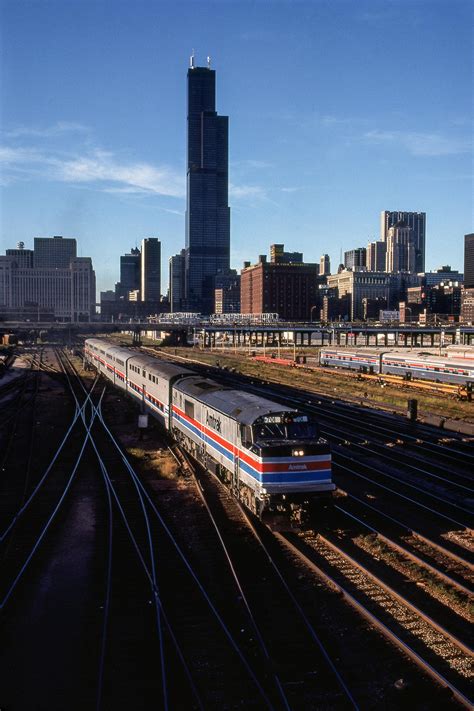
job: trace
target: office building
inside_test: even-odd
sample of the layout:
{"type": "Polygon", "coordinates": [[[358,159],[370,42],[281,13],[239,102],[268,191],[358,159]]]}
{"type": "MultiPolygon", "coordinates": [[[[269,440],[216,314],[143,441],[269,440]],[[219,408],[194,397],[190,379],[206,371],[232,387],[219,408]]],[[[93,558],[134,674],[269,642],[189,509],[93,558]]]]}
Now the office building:
{"type": "Polygon", "coordinates": [[[122,287],[128,291],[140,289],[141,254],[139,248],[132,248],[130,253],[120,256],[120,282],[122,287]]]}
{"type": "Polygon", "coordinates": [[[329,255],[325,254],[320,257],[320,261],[319,274],[321,276],[327,276],[331,273],[330,268],[330,260],[329,255]]]}
{"type": "MultiPolygon", "coordinates": [[[[95,315],[95,275],[90,257],[70,258],[67,267],[58,267],[58,251],[50,250],[51,263],[49,265],[44,257],[47,250],[43,241],[40,248],[43,267],[26,267],[18,265],[17,257],[13,255],[0,256],[0,311],[4,317],[12,319],[19,318],[29,310],[38,314],[38,321],[41,314],[50,314],[54,319],[73,322],[88,321],[95,315]]],[[[32,263],[36,263],[36,255],[34,254],[32,263]]]]}
{"type": "Polygon", "coordinates": [[[55,236],[52,238],[34,238],[34,248],[33,267],[38,269],[42,268],[55,269],[68,269],[70,265],[71,260],[77,258],[77,244],[75,239],[71,238],[64,238],[61,236],[55,236]]]}
{"type": "Polygon", "coordinates": [[[170,310],[172,313],[185,311],[185,251],[183,248],[180,253],[169,258],[169,294],[170,310]]]}
{"type": "Polygon", "coordinates": [[[240,289],[241,279],[236,270],[231,269],[226,272],[221,272],[215,276],[215,292],[214,313],[219,314],[240,313],[240,289]]]}
{"type": "Polygon", "coordinates": [[[422,212],[386,211],[381,211],[381,228],[380,237],[382,241],[387,241],[389,229],[398,223],[403,222],[405,226],[412,229],[415,255],[414,259],[415,261],[413,271],[419,273],[425,271],[425,255],[426,233],[426,213],[422,212]]]}
{"type": "Polygon", "coordinates": [[[193,56],[187,76],[188,99],[187,116],[187,179],[185,292],[188,311],[210,314],[214,306],[214,279],[217,273],[229,269],[230,263],[230,209],[228,205],[228,117],[216,114],[215,85],[215,71],[208,67],[195,67],[193,56]]]}
{"type": "Polygon", "coordinates": [[[299,252],[284,252],[284,244],[274,244],[270,246],[270,261],[273,263],[303,263],[303,254],[299,252]]]}
{"type": "Polygon", "coordinates": [[[474,325],[474,288],[463,288],[461,294],[461,314],[460,319],[462,323],[467,324],[474,325]]]}
{"type": "Polygon", "coordinates": [[[367,270],[381,272],[385,271],[386,263],[386,256],[387,246],[386,242],[380,240],[371,242],[368,245],[366,253],[366,260],[367,270]]]}
{"type": "Polygon", "coordinates": [[[141,277],[140,292],[141,301],[154,302],[159,302],[161,294],[161,244],[159,239],[155,238],[144,238],[141,243],[141,256],[140,273],[141,277]]]}
{"type": "Polygon", "coordinates": [[[319,269],[317,264],[307,264],[303,262],[288,263],[268,262],[265,255],[260,255],[258,263],[252,266],[245,266],[241,273],[241,313],[246,314],[278,313],[280,318],[291,321],[310,321],[313,310],[319,302],[318,285],[317,281],[319,269]]]}
{"type": "Polygon", "coordinates": [[[404,221],[401,221],[389,228],[386,239],[386,266],[385,271],[394,273],[403,272],[416,273],[416,257],[414,235],[412,228],[408,227],[404,221]]]}
{"type": "Polygon", "coordinates": [[[436,271],[426,272],[423,274],[419,274],[422,284],[428,287],[434,286],[438,284],[450,282],[454,283],[456,282],[460,284],[464,282],[464,274],[454,270],[448,265],[440,266],[436,271]]]}
{"type": "Polygon", "coordinates": [[[13,257],[15,261],[17,266],[21,268],[33,268],[33,250],[25,249],[24,246],[24,242],[19,242],[16,249],[6,249],[6,256],[13,257]]]}
{"type": "Polygon", "coordinates": [[[328,289],[336,289],[338,298],[344,300],[345,314],[341,314],[335,303],[328,315],[338,313],[352,321],[364,319],[364,300],[378,300],[390,306],[392,297],[400,279],[384,272],[377,272],[344,270],[336,274],[328,277],[328,289]]]}
{"type": "Polygon", "coordinates": [[[366,267],[366,262],[367,252],[366,248],[361,247],[351,250],[344,252],[344,265],[346,269],[353,269],[362,267],[366,267]]]}
{"type": "Polygon", "coordinates": [[[474,287],[474,233],[465,234],[464,243],[464,286],[469,289],[474,287]]]}

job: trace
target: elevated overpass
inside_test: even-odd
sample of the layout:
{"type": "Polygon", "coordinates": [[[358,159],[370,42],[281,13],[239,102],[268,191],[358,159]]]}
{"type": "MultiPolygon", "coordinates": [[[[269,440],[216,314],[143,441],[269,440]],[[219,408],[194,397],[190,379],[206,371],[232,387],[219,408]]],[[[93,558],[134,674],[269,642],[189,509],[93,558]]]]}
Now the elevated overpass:
{"type": "Polygon", "coordinates": [[[207,320],[195,320],[188,322],[181,322],[169,319],[152,322],[118,322],[112,323],[100,322],[78,323],[36,322],[27,321],[0,322],[0,334],[15,333],[19,338],[38,335],[42,332],[49,337],[67,340],[76,337],[123,332],[133,333],[136,343],[145,332],[158,339],[166,333],[169,343],[182,344],[199,342],[202,346],[212,348],[224,341],[236,348],[258,346],[278,347],[289,343],[298,347],[326,345],[418,347],[433,347],[452,344],[474,345],[474,327],[458,325],[418,326],[347,324],[324,325],[316,323],[274,322],[265,324],[247,323],[220,323],[207,320]]]}

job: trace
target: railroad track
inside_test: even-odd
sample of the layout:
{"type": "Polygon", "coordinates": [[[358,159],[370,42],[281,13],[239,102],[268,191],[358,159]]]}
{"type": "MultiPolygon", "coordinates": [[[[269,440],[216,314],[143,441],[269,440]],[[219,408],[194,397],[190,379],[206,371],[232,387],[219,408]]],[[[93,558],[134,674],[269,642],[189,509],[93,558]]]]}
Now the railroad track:
{"type": "Polygon", "coordinates": [[[207,474],[199,473],[196,467],[191,465],[198,491],[214,526],[259,647],[263,661],[274,684],[275,702],[284,708],[320,708],[324,706],[358,708],[357,703],[327,647],[322,641],[305,611],[299,603],[279,567],[259,536],[247,513],[225,488],[211,484],[207,474]]]}
{"type": "Polygon", "coordinates": [[[387,539],[391,545],[400,547],[402,552],[414,556],[414,560],[418,558],[431,570],[442,577],[446,575],[446,582],[455,586],[462,592],[473,595],[474,589],[474,565],[449,549],[421,534],[396,518],[385,513],[372,503],[340,489],[337,507],[346,514],[360,520],[365,525],[383,539],[387,539]]]}
{"type": "Polygon", "coordinates": [[[277,538],[295,555],[299,556],[321,577],[340,591],[343,597],[383,633],[444,688],[449,690],[455,699],[465,707],[472,708],[472,701],[468,697],[472,675],[472,653],[439,627],[418,611],[404,599],[375,577],[371,572],[349,556],[339,547],[322,535],[309,532],[299,537],[277,534],[277,538]]]}
{"type": "MultiPolygon", "coordinates": [[[[66,669],[81,669],[81,692],[70,700],[69,708],[149,708],[158,702],[162,708],[222,708],[225,703],[250,709],[275,708],[260,677],[261,670],[243,644],[234,608],[236,604],[233,595],[227,602],[227,615],[237,629],[225,621],[151,497],[120,448],[105,421],[100,401],[92,388],[87,393],[66,354],[58,353],[76,408],[69,431],[55,460],[45,473],[24,505],[17,511],[1,535],[0,545],[14,538],[14,545],[9,548],[0,591],[0,620],[4,642],[0,655],[1,668],[10,672],[0,687],[0,703],[22,704],[26,707],[52,693],[58,692],[46,671],[48,654],[55,659],[54,667],[61,678],[67,677],[66,669]],[[38,600],[30,597],[31,590],[38,592],[38,599],[55,611],[37,626],[49,638],[48,651],[35,661],[37,646],[34,632],[20,665],[14,663],[20,653],[18,646],[38,600]],[[60,561],[51,591],[40,583],[51,563],[49,553],[54,550],[60,561]],[[82,510],[85,505],[97,515],[102,511],[97,527],[100,544],[99,549],[82,510]],[[30,691],[19,684],[19,667],[40,670],[30,691]],[[84,541],[76,569],[66,551],[74,548],[78,530],[84,541]],[[76,645],[67,645],[62,657],[57,655],[64,643],[63,634],[76,639],[76,645]],[[87,618],[87,626],[81,630],[76,620],[87,618]],[[57,586],[64,593],[57,601],[54,592],[57,586]],[[54,615],[64,615],[58,628],[54,615]],[[74,451],[73,434],[81,448],[74,451]],[[81,561],[86,557],[92,570],[81,561]]],[[[177,494],[173,509],[179,509],[181,498],[177,494]]]]}

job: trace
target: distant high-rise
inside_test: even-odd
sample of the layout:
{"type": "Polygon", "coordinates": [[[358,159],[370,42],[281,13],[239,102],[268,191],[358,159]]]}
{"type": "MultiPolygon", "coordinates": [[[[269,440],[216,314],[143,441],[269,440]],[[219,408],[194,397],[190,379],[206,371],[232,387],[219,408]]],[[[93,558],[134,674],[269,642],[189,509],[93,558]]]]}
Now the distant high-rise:
{"type": "Polygon", "coordinates": [[[187,309],[195,312],[212,313],[214,301],[214,277],[220,271],[228,270],[230,265],[230,209],[228,205],[228,117],[217,115],[215,105],[215,71],[208,67],[195,67],[193,56],[187,76],[188,94],[187,121],[187,178],[185,290],[187,309]]]}
{"type": "Polygon", "coordinates": [[[161,244],[159,239],[155,238],[147,238],[142,240],[141,247],[141,282],[140,291],[141,301],[154,301],[159,302],[161,294],[161,244]]]}
{"type": "Polygon", "coordinates": [[[389,228],[386,241],[387,248],[386,251],[386,272],[406,272],[417,273],[416,264],[416,256],[414,234],[412,229],[406,225],[405,221],[401,221],[389,228]]]}
{"type": "Polygon", "coordinates": [[[413,239],[415,254],[414,272],[420,273],[425,271],[425,254],[426,232],[426,213],[422,212],[381,211],[381,228],[380,237],[382,241],[387,241],[389,228],[402,221],[408,227],[413,230],[413,239]]]}
{"type": "Polygon", "coordinates": [[[130,253],[120,256],[120,282],[121,288],[127,292],[140,289],[140,274],[141,254],[139,248],[132,248],[130,253]]]}
{"type": "Polygon", "coordinates": [[[169,259],[169,293],[170,311],[173,313],[183,311],[185,300],[184,296],[185,276],[185,251],[183,248],[180,253],[172,256],[169,259]]]}
{"type": "Polygon", "coordinates": [[[369,242],[366,254],[366,262],[368,271],[384,272],[386,267],[386,260],[387,242],[380,240],[377,241],[369,242]]]}
{"type": "Polygon", "coordinates": [[[322,276],[326,276],[330,274],[330,259],[329,255],[325,254],[320,257],[320,264],[319,275],[322,276]]]}
{"type": "Polygon", "coordinates": [[[362,267],[366,267],[366,262],[367,252],[366,248],[361,247],[351,250],[344,252],[344,266],[349,269],[359,268],[362,267]]]}
{"type": "Polygon", "coordinates": [[[34,253],[33,250],[25,249],[24,246],[24,242],[19,242],[16,249],[6,249],[6,256],[13,257],[18,267],[23,268],[33,268],[33,257],[34,253]]]}
{"type": "Polygon", "coordinates": [[[69,268],[71,260],[76,258],[77,254],[77,248],[76,239],[70,238],[64,238],[61,236],[55,236],[51,238],[34,238],[34,253],[33,264],[34,268],[65,269],[69,268]]]}
{"type": "Polygon", "coordinates": [[[299,252],[284,252],[284,244],[274,244],[270,246],[270,261],[273,263],[303,263],[303,254],[299,252]]]}
{"type": "Polygon", "coordinates": [[[474,233],[465,234],[464,253],[464,284],[465,288],[474,288],[474,233]]]}

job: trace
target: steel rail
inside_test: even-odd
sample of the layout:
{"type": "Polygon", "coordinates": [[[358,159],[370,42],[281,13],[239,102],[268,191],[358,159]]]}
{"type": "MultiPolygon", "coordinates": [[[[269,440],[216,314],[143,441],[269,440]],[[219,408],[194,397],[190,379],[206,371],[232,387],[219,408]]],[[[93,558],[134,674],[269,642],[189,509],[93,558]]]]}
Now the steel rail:
{"type": "Polygon", "coordinates": [[[71,486],[74,479],[83,455],[85,448],[90,437],[90,433],[95,419],[95,414],[93,414],[91,421],[87,429],[85,438],[71,474],[63,491],[60,498],[48,519],[21,568],[4,597],[0,602],[0,611],[2,611],[29,565],[33,557],[56,516],[71,486]]]}
{"type": "Polygon", "coordinates": [[[442,554],[450,558],[454,561],[464,566],[470,571],[474,571],[474,565],[465,559],[450,550],[445,548],[431,539],[386,513],[353,494],[338,487],[338,490],[342,493],[353,499],[362,505],[372,510],[377,514],[391,521],[404,529],[409,534],[417,538],[427,545],[432,547],[442,554]]]}
{"type": "MultiPolygon", "coordinates": [[[[156,574],[154,548],[151,533],[149,518],[144,505],[143,499],[138,488],[135,484],[146,526],[147,532],[147,539],[150,552],[151,573],[149,570],[142,555],[139,556],[140,561],[147,573],[153,595],[155,610],[160,652],[160,669],[162,677],[163,707],[165,711],[169,708],[164,657],[162,628],[161,625],[161,614],[162,604],[159,595],[156,574]]],[[[109,498],[112,491],[115,500],[126,525],[127,530],[138,553],[139,547],[130,527],[124,510],[120,503],[107,468],[99,452],[94,438],[91,438],[91,443],[98,461],[103,479],[106,486],[109,498]]],[[[97,407],[93,405],[95,414],[101,416],[101,403],[102,397],[105,392],[105,387],[104,387],[101,398],[97,407]]]]}
{"type": "Polygon", "coordinates": [[[273,705],[262,687],[253,670],[231,633],[198,577],[166,523],[157,508],[140,479],[133,469],[119,445],[110,431],[101,413],[100,421],[120,455],[132,478],[135,479],[144,496],[178,554],[200,591],[214,615],[231,646],[236,653],[250,677],[253,681],[268,708],[273,709],[273,705]]]}
{"type": "Polygon", "coordinates": [[[277,532],[273,535],[294,555],[304,561],[306,565],[322,579],[341,594],[345,600],[349,603],[383,634],[387,638],[394,643],[414,661],[437,682],[442,686],[449,689],[455,698],[464,706],[469,709],[472,709],[473,701],[469,699],[430,664],[396,634],[390,629],[332,577],[318,566],[302,551],[284,536],[277,532]]]}
{"type": "MultiPolygon", "coordinates": [[[[462,529],[470,530],[469,526],[439,512],[399,492],[356,471],[338,462],[337,466],[347,471],[351,474],[354,474],[358,477],[363,479],[376,486],[392,493],[401,498],[408,501],[413,504],[430,512],[443,519],[447,520],[462,529]]],[[[352,461],[350,457],[344,457],[352,461]]]]}
{"type": "Polygon", "coordinates": [[[420,558],[405,547],[391,539],[377,529],[360,519],[356,516],[338,505],[333,506],[345,515],[351,518],[375,534],[388,545],[404,555],[408,557],[419,565],[427,569],[434,574],[440,577],[452,586],[457,588],[466,595],[471,596],[474,594],[473,590],[468,588],[452,578],[446,573],[440,570],[436,567],[420,558]]]}
{"type": "Polygon", "coordinates": [[[249,515],[240,502],[236,500],[237,505],[239,508],[250,529],[267,557],[269,562],[276,574],[289,597],[298,611],[310,635],[319,649],[338,682],[345,695],[354,709],[359,709],[358,705],[351,693],[346,683],[326,649],[300,604],[293,593],[288,583],[275,562],[273,557],[268,550],[257,531],[255,526],[249,515]]]}
{"type": "MultiPolygon", "coordinates": [[[[276,688],[285,708],[289,711],[291,708],[286,695],[281,681],[275,668],[261,632],[244,591],[231,557],[230,553],[226,545],[222,534],[212,512],[205,494],[204,489],[193,466],[190,466],[198,493],[213,526],[229,567],[232,576],[247,613],[249,620],[257,638],[265,659],[267,665],[274,680],[276,688]]],[[[189,465],[188,457],[181,451],[182,456],[187,460],[189,465]]]]}
{"type": "Polygon", "coordinates": [[[86,399],[80,409],[75,412],[73,419],[59,446],[40,480],[39,481],[26,501],[13,517],[9,524],[0,535],[0,544],[11,531],[21,517],[29,507],[44,483],[67,441],[79,417],[83,417],[84,410],[87,403],[97,382],[97,378],[93,384],[91,389],[86,399]]]}
{"type": "MultiPolygon", "coordinates": [[[[438,495],[431,492],[403,479],[398,478],[394,475],[384,471],[369,462],[362,461],[358,461],[358,464],[370,470],[387,478],[394,480],[402,485],[415,490],[424,495],[442,502],[447,506],[450,506],[471,515],[474,515],[474,511],[447,500],[441,496],[438,495]]],[[[337,455],[352,461],[357,461],[352,457],[339,451],[338,450],[337,455]]],[[[466,528],[470,528],[470,525],[464,524],[466,528]]]]}
{"type": "Polygon", "coordinates": [[[450,632],[438,622],[425,613],[373,573],[364,565],[350,555],[326,536],[318,533],[319,538],[330,548],[336,553],[341,556],[360,571],[367,577],[371,579],[375,584],[403,605],[444,636],[464,653],[470,657],[474,657],[474,650],[450,632]]]}

